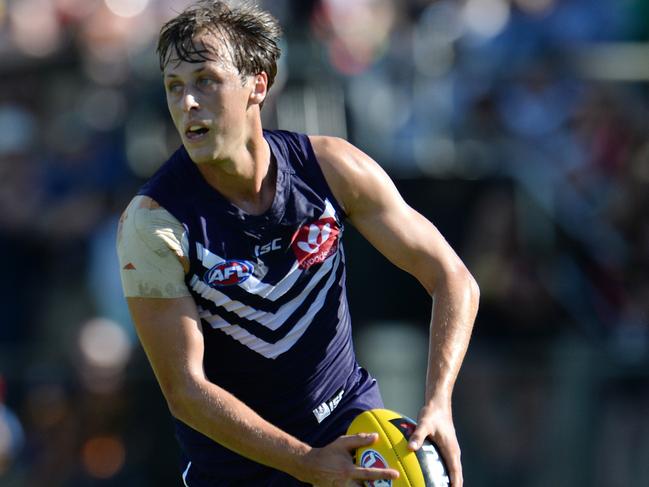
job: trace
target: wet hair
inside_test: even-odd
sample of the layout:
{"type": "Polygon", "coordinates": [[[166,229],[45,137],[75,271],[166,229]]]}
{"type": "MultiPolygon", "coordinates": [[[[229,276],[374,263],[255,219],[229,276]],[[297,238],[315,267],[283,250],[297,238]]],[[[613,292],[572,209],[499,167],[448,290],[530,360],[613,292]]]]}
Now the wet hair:
{"type": "Polygon", "coordinates": [[[241,77],[267,72],[269,89],[272,85],[277,72],[277,62],[281,53],[278,44],[282,34],[281,28],[277,20],[270,14],[252,3],[215,0],[200,0],[163,25],[158,40],[157,50],[161,71],[170,63],[181,62],[199,63],[208,60],[222,60],[223,53],[215,52],[215,48],[204,42],[197,42],[197,37],[205,34],[214,36],[217,40],[221,39],[241,77]]]}

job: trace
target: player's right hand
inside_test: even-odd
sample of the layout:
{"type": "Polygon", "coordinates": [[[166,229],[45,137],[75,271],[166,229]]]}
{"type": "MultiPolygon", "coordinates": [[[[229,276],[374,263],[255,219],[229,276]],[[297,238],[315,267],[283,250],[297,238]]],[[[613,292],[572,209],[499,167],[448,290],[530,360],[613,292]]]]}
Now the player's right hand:
{"type": "Polygon", "coordinates": [[[331,443],[322,448],[313,448],[306,456],[305,460],[306,466],[305,475],[303,480],[317,487],[363,487],[363,481],[379,480],[380,479],[393,480],[399,477],[398,471],[391,469],[367,468],[359,467],[353,463],[353,453],[357,448],[369,445],[377,441],[378,436],[375,432],[370,434],[362,434],[342,436],[331,443]]]}

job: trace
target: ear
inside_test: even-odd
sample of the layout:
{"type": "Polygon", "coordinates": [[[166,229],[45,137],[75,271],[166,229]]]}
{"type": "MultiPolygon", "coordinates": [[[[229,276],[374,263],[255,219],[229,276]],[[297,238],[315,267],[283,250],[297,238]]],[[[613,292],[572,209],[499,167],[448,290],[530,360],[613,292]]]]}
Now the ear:
{"type": "Polygon", "coordinates": [[[254,76],[252,81],[253,83],[252,89],[249,100],[250,104],[256,104],[261,105],[265,99],[267,94],[268,84],[268,76],[266,72],[262,71],[262,72],[254,76]]]}

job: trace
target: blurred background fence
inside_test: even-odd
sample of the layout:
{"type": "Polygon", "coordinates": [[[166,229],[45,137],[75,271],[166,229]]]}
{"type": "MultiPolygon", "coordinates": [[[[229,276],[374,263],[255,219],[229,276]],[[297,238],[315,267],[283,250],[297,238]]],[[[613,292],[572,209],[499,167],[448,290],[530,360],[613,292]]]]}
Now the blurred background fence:
{"type": "MultiPolygon", "coordinates": [[[[261,3],[279,18],[286,31],[279,77],[263,112],[266,126],[346,137],[374,157],[394,178],[407,201],[435,223],[469,266],[481,285],[482,299],[473,342],[455,392],[455,413],[468,486],[649,486],[649,190],[649,2],[645,0],[270,0],[261,3]]],[[[3,258],[0,293],[0,486],[179,486],[176,449],[166,407],[136,339],[121,294],[114,244],[117,218],[134,192],[179,143],[169,122],[153,44],[160,25],[189,2],[182,0],[0,0],[0,251],[3,258]]],[[[351,307],[360,359],[379,377],[387,406],[415,416],[422,394],[429,299],[415,280],[392,267],[351,229],[346,236],[351,307]]]]}

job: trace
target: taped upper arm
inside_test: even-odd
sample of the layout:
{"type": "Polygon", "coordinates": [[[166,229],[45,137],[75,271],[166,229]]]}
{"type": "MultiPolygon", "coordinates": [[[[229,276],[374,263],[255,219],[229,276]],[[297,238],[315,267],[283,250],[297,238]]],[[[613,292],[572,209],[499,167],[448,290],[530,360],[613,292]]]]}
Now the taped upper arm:
{"type": "Polygon", "coordinates": [[[186,234],[183,225],[167,211],[150,198],[137,195],[132,201],[122,215],[118,232],[117,246],[123,290],[126,297],[178,298],[190,295],[184,280],[188,267],[186,234]]]}

